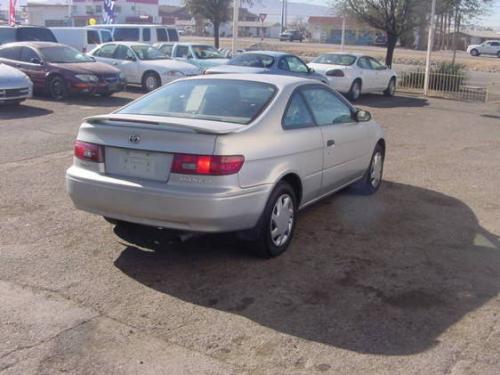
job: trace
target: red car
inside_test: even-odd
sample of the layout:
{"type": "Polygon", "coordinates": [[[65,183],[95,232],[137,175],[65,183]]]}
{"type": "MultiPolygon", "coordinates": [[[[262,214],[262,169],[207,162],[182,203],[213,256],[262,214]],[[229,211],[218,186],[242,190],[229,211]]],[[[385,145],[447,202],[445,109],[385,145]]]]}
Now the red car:
{"type": "Polygon", "coordinates": [[[108,96],[125,88],[126,82],[124,75],[117,69],[106,64],[97,62],[92,58],[71,47],[57,43],[45,42],[21,42],[7,44],[0,46],[0,61],[22,71],[29,76],[34,85],[34,90],[48,92],[51,97],[57,100],[61,100],[72,94],[97,94],[108,96]]]}

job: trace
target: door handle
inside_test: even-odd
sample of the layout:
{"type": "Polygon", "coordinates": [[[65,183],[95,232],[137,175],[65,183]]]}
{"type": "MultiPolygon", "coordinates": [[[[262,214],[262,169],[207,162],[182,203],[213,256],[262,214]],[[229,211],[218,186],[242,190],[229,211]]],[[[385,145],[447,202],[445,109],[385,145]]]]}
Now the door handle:
{"type": "Polygon", "coordinates": [[[331,139],[327,141],[327,147],[330,147],[335,145],[335,140],[331,139]]]}

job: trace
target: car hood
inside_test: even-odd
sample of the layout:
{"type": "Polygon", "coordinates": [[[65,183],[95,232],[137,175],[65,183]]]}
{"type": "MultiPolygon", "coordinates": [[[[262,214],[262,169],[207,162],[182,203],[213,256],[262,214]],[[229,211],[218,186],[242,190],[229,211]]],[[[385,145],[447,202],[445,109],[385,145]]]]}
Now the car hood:
{"type": "Polygon", "coordinates": [[[185,62],[174,60],[159,60],[141,61],[141,64],[145,67],[152,68],[158,70],[172,71],[171,70],[179,71],[186,75],[196,75],[201,73],[199,68],[191,64],[185,62]]]}
{"type": "Polygon", "coordinates": [[[478,48],[482,45],[469,45],[467,49],[468,50],[470,50],[474,48],[478,48]]]}
{"type": "Polygon", "coordinates": [[[270,72],[270,70],[266,68],[260,68],[244,66],[230,65],[223,65],[215,67],[214,67],[207,70],[207,73],[262,73],[266,73],[270,72]]]}
{"type": "Polygon", "coordinates": [[[65,64],[57,63],[51,63],[50,65],[57,68],[65,70],[70,71],[75,74],[119,74],[120,71],[118,69],[106,64],[98,62],[88,62],[86,63],[63,63],[65,64]]]}
{"type": "Polygon", "coordinates": [[[29,79],[26,74],[25,74],[19,70],[9,66],[5,64],[0,63],[0,85],[5,84],[11,84],[19,82],[22,82],[29,79]]]}

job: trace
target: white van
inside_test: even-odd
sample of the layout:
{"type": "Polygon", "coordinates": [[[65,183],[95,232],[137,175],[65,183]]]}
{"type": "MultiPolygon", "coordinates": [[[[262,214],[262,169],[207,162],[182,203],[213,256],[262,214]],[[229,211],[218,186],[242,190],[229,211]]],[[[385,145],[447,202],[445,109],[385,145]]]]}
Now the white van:
{"type": "Polygon", "coordinates": [[[152,44],[159,42],[175,42],[179,41],[179,35],[176,29],[172,27],[168,27],[160,25],[136,24],[112,24],[110,25],[95,25],[91,27],[94,28],[109,30],[112,34],[113,40],[116,41],[140,42],[152,44]]]}
{"type": "Polygon", "coordinates": [[[88,52],[101,44],[113,41],[111,32],[109,30],[85,27],[51,27],[50,29],[55,36],[58,42],[64,44],[71,46],[83,52],[88,52]]]}

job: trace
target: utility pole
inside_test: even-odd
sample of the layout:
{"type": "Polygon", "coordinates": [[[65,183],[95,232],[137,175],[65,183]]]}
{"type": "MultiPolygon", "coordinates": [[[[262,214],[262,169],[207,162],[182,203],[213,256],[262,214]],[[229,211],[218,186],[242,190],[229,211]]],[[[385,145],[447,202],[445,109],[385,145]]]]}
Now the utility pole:
{"type": "Polygon", "coordinates": [[[234,0],[233,3],[233,27],[232,48],[232,55],[234,56],[236,53],[236,40],[238,37],[238,28],[239,14],[240,0],[234,0]]]}
{"type": "Polygon", "coordinates": [[[341,51],[345,50],[344,49],[345,43],[345,38],[346,22],[346,18],[344,14],[342,21],[341,38],[341,51]]]}
{"type": "Polygon", "coordinates": [[[428,41],[426,61],[425,69],[424,90],[424,96],[428,96],[430,78],[430,74],[431,56],[433,47],[434,33],[435,16],[436,4],[436,0],[432,0],[431,13],[430,25],[428,37],[428,41]]]}
{"type": "Polygon", "coordinates": [[[282,33],[286,30],[287,20],[287,0],[282,0],[281,17],[281,33],[282,33]]]}

